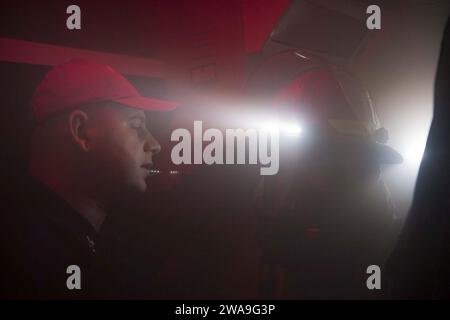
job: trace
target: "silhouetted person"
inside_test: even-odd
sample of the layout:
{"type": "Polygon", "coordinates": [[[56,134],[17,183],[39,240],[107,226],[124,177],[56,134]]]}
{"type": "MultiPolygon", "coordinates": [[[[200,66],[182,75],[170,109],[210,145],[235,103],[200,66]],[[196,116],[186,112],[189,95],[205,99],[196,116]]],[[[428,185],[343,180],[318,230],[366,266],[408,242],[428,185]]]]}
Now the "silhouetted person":
{"type": "Polygon", "coordinates": [[[412,206],[396,248],[387,264],[388,284],[391,298],[408,298],[421,299],[450,298],[450,177],[449,173],[450,165],[449,151],[450,131],[450,89],[450,26],[448,20],[441,45],[441,50],[435,83],[434,106],[434,112],[424,155],[419,172],[412,206]]]}
{"type": "Polygon", "coordinates": [[[265,78],[258,74],[258,81],[265,79],[264,94],[270,86],[279,88],[274,95],[274,111],[282,117],[288,115],[304,126],[304,131],[297,137],[281,137],[280,142],[280,172],[274,177],[265,177],[261,193],[262,203],[258,209],[261,224],[260,237],[263,253],[263,293],[264,297],[333,299],[340,298],[378,298],[380,293],[366,289],[367,269],[368,265],[382,265],[386,259],[393,236],[395,221],[394,207],[381,175],[381,165],[402,163],[402,156],[386,144],[388,138],[386,129],[382,128],[374,110],[368,93],[355,77],[343,68],[304,57],[301,50],[283,51],[277,58],[281,66],[269,63],[270,75],[265,78]],[[291,73],[281,77],[288,69],[291,73]],[[279,81],[274,75],[278,71],[279,81]]]}

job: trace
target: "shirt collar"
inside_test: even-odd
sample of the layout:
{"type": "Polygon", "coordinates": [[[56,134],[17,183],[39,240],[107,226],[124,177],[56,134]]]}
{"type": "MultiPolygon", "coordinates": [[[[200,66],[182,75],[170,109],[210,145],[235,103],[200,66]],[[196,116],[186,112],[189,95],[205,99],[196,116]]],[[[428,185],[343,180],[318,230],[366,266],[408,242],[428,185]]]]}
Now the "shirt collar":
{"type": "Polygon", "coordinates": [[[66,239],[86,253],[91,254],[95,254],[95,245],[97,234],[95,230],[85,218],[84,218],[76,211],[64,200],[35,178],[32,177],[30,185],[31,191],[30,193],[36,201],[36,210],[38,210],[37,214],[40,214],[47,219],[61,232],[61,236],[66,239]]]}

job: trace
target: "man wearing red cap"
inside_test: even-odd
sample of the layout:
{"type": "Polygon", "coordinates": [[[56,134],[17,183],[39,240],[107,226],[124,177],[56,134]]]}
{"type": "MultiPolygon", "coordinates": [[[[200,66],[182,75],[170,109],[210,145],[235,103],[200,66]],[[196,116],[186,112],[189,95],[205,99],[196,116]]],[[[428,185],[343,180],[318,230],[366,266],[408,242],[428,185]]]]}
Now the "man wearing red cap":
{"type": "Polygon", "coordinates": [[[90,61],[76,59],[52,69],[35,90],[32,100],[32,114],[35,125],[32,136],[30,170],[32,183],[23,191],[23,201],[17,201],[15,218],[11,228],[20,237],[14,237],[15,246],[4,251],[11,270],[16,276],[9,279],[5,295],[13,297],[40,298],[98,298],[115,296],[122,289],[111,283],[112,276],[108,278],[108,263],[96,261],[99,254],[96,245],[97,236],[108,213],[123,199],[145,191],[153,157],[161,148],[146,126],[146,110],[169,110],[175,107],[175,103],[142,97],[125,78],[109,66],[90,61]]]}

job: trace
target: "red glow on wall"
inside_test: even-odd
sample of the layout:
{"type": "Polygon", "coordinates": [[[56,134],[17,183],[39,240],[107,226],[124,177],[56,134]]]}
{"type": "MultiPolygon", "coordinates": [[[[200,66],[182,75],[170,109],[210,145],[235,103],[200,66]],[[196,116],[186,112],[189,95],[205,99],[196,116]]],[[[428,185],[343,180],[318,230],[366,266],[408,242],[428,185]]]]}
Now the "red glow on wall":
{"type": "Polygon", "coordinates": [[[278,21],[287,8],[291,0],[279,0],[275,1],[271,0],[243,0],[242,4],[243,6],[244,29],[245,37],[245,49],[246,53],[250,53],[259,51],[270,34],[278,21]]]}

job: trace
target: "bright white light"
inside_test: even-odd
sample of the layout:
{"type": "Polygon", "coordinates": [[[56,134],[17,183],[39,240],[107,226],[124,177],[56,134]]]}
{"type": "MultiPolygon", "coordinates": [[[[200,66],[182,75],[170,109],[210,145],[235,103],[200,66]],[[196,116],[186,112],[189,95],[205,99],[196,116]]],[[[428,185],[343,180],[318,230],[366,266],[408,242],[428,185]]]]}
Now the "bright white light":
{"type": "Polygon", "coordinates": [[[275,121],[266,121],[268,122],[263,122],[259,123],[258,128],[261,130],[270,132],[274,132],[279,131],[279,123],[275,121]]]}
{"type": "Polygon", "coordinates": [[[416,164],[420,164],[421,161],[424,153],[425,144],[416,144],[407,148],[403,153],[404,160],[410,163],[416,164]]]}
{"type": "Polygon", "coordinates": [[[299,125],[293,124],[284,124],[282,128],[282,129],[287,135],[292,136],[298,136],[301,134],[302,130],[302,129],[299,125]]]}
{"type": "Polygon", "coordinates": [[[266,121],[262,122],[259,122],[257,126],[259,130],[267,131],[272,132],[281,132],[289,136],[297,137],[301,134],[302,130],[301,126],[297,124],[279,121],[266,121]]]}

